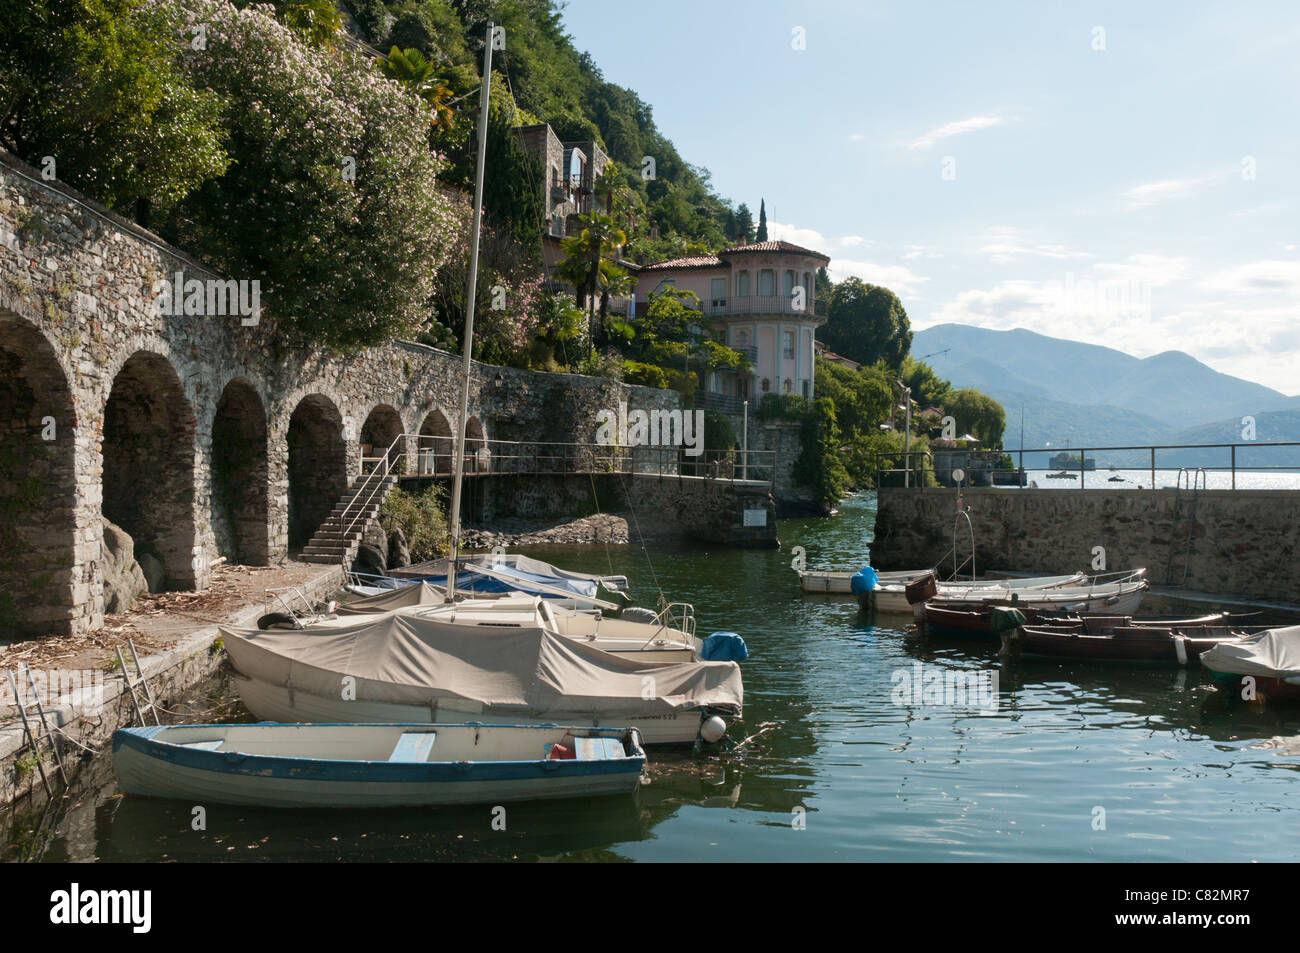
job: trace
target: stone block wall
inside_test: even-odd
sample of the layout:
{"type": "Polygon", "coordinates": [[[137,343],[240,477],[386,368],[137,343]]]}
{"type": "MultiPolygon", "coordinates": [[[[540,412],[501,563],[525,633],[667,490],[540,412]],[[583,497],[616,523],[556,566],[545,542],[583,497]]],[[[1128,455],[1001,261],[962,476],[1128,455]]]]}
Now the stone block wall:
{"type": "MultiPolygon", "coordinates": [[[[30,634],[84,632],[103,624],[102,514],[116,515],[140,546],[159,555],[172,586],[205,588],[213,560],[222,555],[251,562],[281,559],[359,471],[361,434],[376,413],[409,434],[458,429],[462,358],[417,344],[396,343],[344,357],[286,346],[269,321],[245,327],[238,317],[163,315],[154,305],[154,281],[167,276],[216,280],[221,277],[158,237],[58,184],[42,180],[39,171],[0,151],[0,434],[0,497],[7,503],[0,529],[0,632],[30,634]],[[253,457],[230,462],[229,442],[253,447],[253,457]],[[220,462],[213,473],[214,434],[220,462]]],[[[597,379],[473,365],[468,432],[488,439],[591,442],[599,407],[679,407],[677,394],[597,379]]]]}
{"type": "MultiPolygon", "coordinates": [[[[1192,590],[1285,602],[1300,602],[1300,491],[1262,490],[1200,490],[1193,511],[1192,494],[1185,490],[1013,490],[988,488],[963,490],[963,501],[974,527],[977,571],[996,569],[1052,574],[1091,570],[1095,547],[1104,547],[1107,570],[1145,567],[1152,584],[1172,583],[1192,590]]],[[[880,490],[874,541],[871,545],[872,565],[884,570],[951,563],[956,490],[885,488],[880,490]]],[[[957,544],[961,560],[969,551],[969,537],[962,521],[957,544]]]]}

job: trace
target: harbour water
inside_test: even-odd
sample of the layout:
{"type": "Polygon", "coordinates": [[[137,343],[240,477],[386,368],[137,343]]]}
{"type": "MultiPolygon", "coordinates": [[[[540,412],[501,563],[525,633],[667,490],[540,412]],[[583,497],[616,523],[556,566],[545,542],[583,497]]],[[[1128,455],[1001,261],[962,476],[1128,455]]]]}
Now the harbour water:
{"type": "MultiPolygon", "coordinates": [[[[752,655],[744,665],[746,714],[733,738],[761,735],[728,757],[651,751],[650,782],[633,798],[508,805],[505,830],[493,829],[491,808],[353,813],[260,811],[207,806],[206,830],[193,830],[193,805],[118,797],[108,757],[100,757],[82,774],[67,808],[38,817],[25,810],[0,817],[0,856],[7,860],[544,860],[628,861],[907,860],[1285,861],[1300,857],[1300,833],[1290,813],[1300,805],[1300,711],[1224,708],[1198,671],[1019,661],[1001,669],[992,643],[905,640],[906,618],[861,619],[851,599],[801,594],[789,566],[791,546],[804,545],[810,567],[860,565],[874,523],[874,495],[847,500],[836,519],[782,522],[783,552],[666,547],[610,547],[533,547],[526,552],[571,568],[627,574],[640,604],[653,605],[657,589],[696,605],[700,633],[729,629],[744,635],[752,655]],[[997,672],[996,710],[900,698],[898,689],[917,672],[997,672]]],[[[199,708],[234,697],[228,686],[214,683],[199,708]]]]}

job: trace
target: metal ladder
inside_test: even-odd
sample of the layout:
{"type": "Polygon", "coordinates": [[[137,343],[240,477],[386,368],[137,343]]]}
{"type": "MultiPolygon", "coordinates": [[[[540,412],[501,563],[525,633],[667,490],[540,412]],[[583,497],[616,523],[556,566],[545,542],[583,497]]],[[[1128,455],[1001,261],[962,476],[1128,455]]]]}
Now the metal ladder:
{"type": "Polygon", "coordinates": [[[136,668],[136,680],[133,681],[124,659],[120,646],[115,648],[118,662],[123,674],[124,682],[131,698],[132,704],[141,727],[146,727],[148,723],[145,717],[146,712],[152,715],[154,726],[160,725],[154,697],[143,671],[132,639],[128,638],[127,642],[131,656],[136,668]],[[142,685],[146,702],[142,707],[136,689],[142,685]]]}
{"type": "Polygon", "coordinates": [[[1178,585],[1185,586],[1189,566],[1195,523],[1199,489],[1208,489],[1208,474],[1204,467],[1199,467],[1192,471],[1186,467],[1181,467],[1177,476],[1175,490],[1175,504],[1171,530],[1170,547],[1165,584],[1173,585],[1173,566],[1175,554],[1175,543],[1174,534],[1177,529],[1181,511],[1183,483],[1183,476],[1187,475],[1187,489],[1191,490],[1191,499],[1187,515],[1188,524],[1185,547],[1182,577],[1178,585]]]}
{"type": "Polygon", "coordinates": [[[30,668],[24,663],[23,668],[30,691],[31,702],[23,702],[12,670],[6,670],[10,687],[20,716],[25,735],[32,749],[46,794],[52,797],[53,793],[41,757],[40,743],[47,740],[53,753],[59,776],[66,788],[68,780],[61,753],[53,732],[50,728],[45,710],[40,700],[30,668]],[[27,706],[34,703],[37,709],[41,731],[39,735],[34,732],[26,711],[27,706]]]}

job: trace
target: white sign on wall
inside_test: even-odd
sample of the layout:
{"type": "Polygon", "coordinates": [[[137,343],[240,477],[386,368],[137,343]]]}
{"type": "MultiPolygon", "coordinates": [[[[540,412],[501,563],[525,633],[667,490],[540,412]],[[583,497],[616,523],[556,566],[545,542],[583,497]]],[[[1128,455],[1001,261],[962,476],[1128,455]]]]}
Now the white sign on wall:
{"type": "Polygon", "coordinates": [[[746,509],[744,512],[744,517],[743,526],[765,527],[767,524],[767,509],[746,509]]]}

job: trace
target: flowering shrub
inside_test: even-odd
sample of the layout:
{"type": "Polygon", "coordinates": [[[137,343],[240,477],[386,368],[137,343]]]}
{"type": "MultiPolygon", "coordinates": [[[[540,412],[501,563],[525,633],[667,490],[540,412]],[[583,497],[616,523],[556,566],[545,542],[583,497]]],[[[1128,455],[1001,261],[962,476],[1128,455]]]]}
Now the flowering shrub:
{"type": "Polygon", "coordinates": [[[449,240],[458,224],[449,197],[435,183],[440,161],[428,148],[429,113],[422,101],[382,77],[368,57],[340,48],[312,47],[275,19],[273,7],[258,4],[240,10],[220,0],[156,0],[170,16],[177,36],[185,41],[180,64],[196,87],[214,91],[225,100],[223,124],[229,131],[230,169],[188,195],[175,209],[169,229],[177,241],[196,250],[233,279],[261,280],[263,308],[284,332],[339,350],[349,350],[416,333],[427,312],[437,270],[447,259],[449,240]],[[206,38],[199,50],[189,40],[200,26],[206,38]]]}

